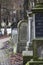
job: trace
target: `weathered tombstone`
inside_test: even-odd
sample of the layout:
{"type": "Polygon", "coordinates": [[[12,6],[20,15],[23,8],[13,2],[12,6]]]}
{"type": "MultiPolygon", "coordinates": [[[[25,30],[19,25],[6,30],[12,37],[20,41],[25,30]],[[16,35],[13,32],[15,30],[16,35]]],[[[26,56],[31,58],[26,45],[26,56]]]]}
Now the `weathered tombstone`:
{"type": "Polygon", "coordinates": [[[43,39],[36,39],[34,40],[33,41],[33,52],[34,58],[33,56],[34,60],[43,60],[43,39]]]}
{"type": "Polygon", "coordinates": [[[34,27],[33,30],[34,30],[34,33],[33,33],[34,34],[34,40],[33,40],[33,53],[34,54],[33,57],[34,57],[34,60],[43,60],[43,1],[42,0],[40,1],[40,0],[39,0],[40,2],[37,3],[36,5],[35,8],[32,9],[33,12],[33,22],[34,22],[34,27]],[[41,1],[42,1],[42,2],[41,1]]]}
{"type": "Polygon", "coordinates": [[[43,65],[43,61],[30,61],[25,64],[27,65],[43,65]]]}
{"type": "Polygon", "coordinates": [[[27,20],[21,20],[18,24],[18,52],[23,52],[21,51],[25,50],[27,39],[27,20]]]}
{"type": "Polygon", "coordinates": [[[18,43],[18,32],[16,28],[12,30],[12,36],[13,42],[14,44],[18,43]]]}
{"type": "Polygon", "coordinates": [[[17,28],[14,28],[12,31],[12,40],[14,47],[14,53],[18,52],[17,51],[17,47],[18,41],[18,33],[17,28]]]}

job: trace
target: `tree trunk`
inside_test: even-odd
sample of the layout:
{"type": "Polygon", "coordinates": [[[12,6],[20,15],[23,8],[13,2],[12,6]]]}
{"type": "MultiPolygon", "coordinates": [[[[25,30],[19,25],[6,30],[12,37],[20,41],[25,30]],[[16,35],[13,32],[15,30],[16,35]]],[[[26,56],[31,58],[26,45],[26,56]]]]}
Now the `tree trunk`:
{"type": "Polygon", "coordinates": [[[27,12],[26,12],[28,9],[28,0],[24,0],[24,19],[27,19],[27,12]]]}
{"type": "Polygon", "coordinates": [[[4,31],[4,35],[7,35],[7,25],[5,25],[4,31]]]}
{"type": "Polygon", "coordinates": [[[0,4],[0,29],[1,27],[1,2],[0,4]]]}

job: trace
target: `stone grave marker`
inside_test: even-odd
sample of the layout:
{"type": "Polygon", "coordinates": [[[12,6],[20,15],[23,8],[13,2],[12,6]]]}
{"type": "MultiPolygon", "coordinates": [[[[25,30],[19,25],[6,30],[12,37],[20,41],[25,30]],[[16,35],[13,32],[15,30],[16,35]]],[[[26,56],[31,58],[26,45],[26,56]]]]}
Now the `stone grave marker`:
{"type": "Polygon", "coordinates": [[[43,60],[43,39],[37,39],[33,40],[33,53],[34,57],[33,55],[34,60],[43,60]]]}
{"type": "Polygon", "coordinates": [[[18,52],[23,52],[21,51],[25,50],[27,39],[27,21],[25,20],[23,20],[19,22],[18,25],[18,52]]]}
{"type": "Polygon", "coordinates": [[[37,0],[40,2],[37,2],[36,6],[32,9],[33,17],[33,21],[34,25],[33,23],[34,27],[33,29],[34,33],[34,38],[32,44],[33,42],[33,56],[34,60],[43,60],[43,1],[41,0],[37,0]]]}
{"type": "Polygon", "coordinates": [[[16,28],[15,27],[12,31],[12,41],[14,49],[14,53],[18,52],[17,51],[17,47],[18,41],[18,32],[16,28]]]}

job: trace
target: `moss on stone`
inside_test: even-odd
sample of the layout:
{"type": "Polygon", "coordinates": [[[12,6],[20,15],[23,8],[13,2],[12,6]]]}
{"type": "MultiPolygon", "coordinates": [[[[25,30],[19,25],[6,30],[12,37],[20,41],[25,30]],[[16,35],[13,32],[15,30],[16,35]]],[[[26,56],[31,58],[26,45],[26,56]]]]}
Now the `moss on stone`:
{"type": "Polygon", "coordinates": [[[39,12],[43,12],[43,3],[37,3],[35,7],[33,9],[32,7],[32,12],[35,13],[39,12]]]}
{"type": "Polygon", "coordinates": [[[23,65],[24,65],[34,57],[32,56],[23,56],[23,65]]]}
{"type": "Polygon", "coordinates": [[[38,65],[41,64],[39,65],[43,64],[43,61],[29,61],[25,64],[28,65],[38,65]]]}

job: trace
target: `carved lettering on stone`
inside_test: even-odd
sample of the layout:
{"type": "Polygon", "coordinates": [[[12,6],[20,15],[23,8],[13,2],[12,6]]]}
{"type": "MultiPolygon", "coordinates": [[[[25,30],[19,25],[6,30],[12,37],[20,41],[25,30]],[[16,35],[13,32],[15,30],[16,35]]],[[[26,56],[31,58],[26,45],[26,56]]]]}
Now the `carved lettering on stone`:
{"type": "Polygon", "coordinates": [[[22,23],[20,27],[20,41],[26,41],[27,39],[27,23],[22,23]]]}

